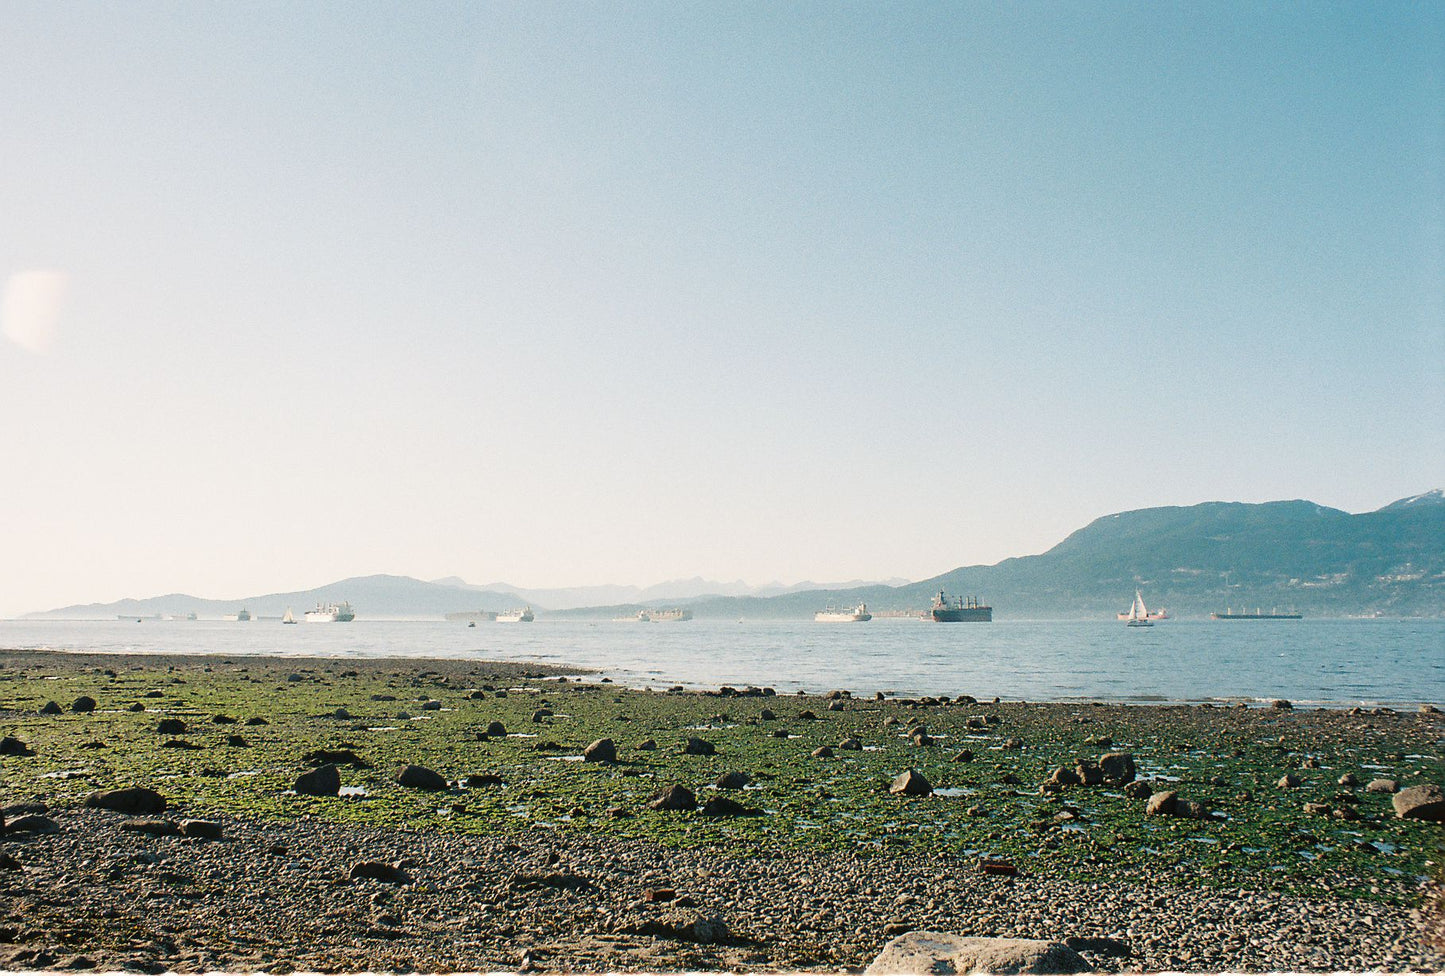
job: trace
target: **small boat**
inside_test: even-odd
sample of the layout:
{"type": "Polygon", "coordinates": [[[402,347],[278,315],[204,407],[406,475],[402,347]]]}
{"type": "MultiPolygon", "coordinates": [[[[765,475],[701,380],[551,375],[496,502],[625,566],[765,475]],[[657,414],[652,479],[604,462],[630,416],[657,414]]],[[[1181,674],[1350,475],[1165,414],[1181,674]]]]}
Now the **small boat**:
{"type": "Polygon", "coordinates": [[[281,620],[281,624],[297,624],[298,622],[294,616],[291,608],[288,606],[281,620]]]}
{"type": "Polygon", "coordinates": [[[934,600],[930,611],[931,619],[937,622],[992,622],[992,606],[980,603],[976,597],[958,598],[951,602],[947,598],[944,591],[940,590],[934,600]]]}
{"type": "MultiPolygon", "coordinates": [[[[1157,621],[1169,619],[1169,615],[1167,610],[1162,608],[1145,611],[1148,619],[1152,621],[1157,621]]],[[[1131,604],[1131,610],[1117,613],[1117,619],[1120,621],[1127,621],[1131,619],[1134,608],[1131,604]]],[[[1138,591],[1136,591],[1136,597],[1138,597],[1138,591]]]]}
{"type": "Polygon", "coordinates": [[[1136,595],[1126,620],[1126,627],[1152,627],[1153,623],[1139,591],[1136,589],[1136,595]]]}
{"type": "Polygon", "coordinates": [[[872,615],[867,609],[865,603],[860,603],[853,609],[836,609],[830,606],[826,609],[815,614],[815,622],[865,622],[872,619],[872,615]]]}
{"type": "Polygon", "coordinates": [[[252,620],[252,616],[248,609],[243,608],[236,613],[225,615],[224,620],[232,622],[248,622],[252,620]]]}
{"type": "Polygon", "coordinates": [[[528,606],[519,610],[515,609],[499,612],[496,618],[496,622],[500,623],[515,622],[533,622],[535,618],[531,608],[528,606]]]}
{"type": "Polygon", "coordinates": [[[307,623],[347,622],[354,620],[355,614],[348,602],[343,602],[339,604],[324,604],[318,603],[315,609],[306,612],[304,618],[307,623]]]}

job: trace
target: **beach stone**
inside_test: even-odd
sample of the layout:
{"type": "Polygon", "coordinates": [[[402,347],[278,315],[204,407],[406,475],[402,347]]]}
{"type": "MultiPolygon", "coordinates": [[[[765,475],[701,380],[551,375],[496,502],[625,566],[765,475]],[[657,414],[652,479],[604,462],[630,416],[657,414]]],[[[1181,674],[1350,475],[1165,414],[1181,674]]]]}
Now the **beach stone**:
{"type": "Polygon", "coordinates": [[[765,708],[760,711],[759,716],[760,720],[767,721],[771,721],[776,720],[776,714],[771,709],[765,708]]]}
{"type": "Polygon", "coordinates": [[[219,713],[212,716],[212,723],[218,725],[229,725],[238,723],[238,718],[219,713]]]}
{"type": "Polygon", "coordinates": [[[1427,784],[1408,788],[1395,794],[1392,801],[1397,817],[1404,819],[1424,820],[1434,822],[1445,822],[1445,790],[1435,784],[1427,784]]]}
{"type": "Polygon", "coordinates": [[[505,726],[499,721],[491,721],[487,727],[486,734],[490,737],[504,737],[508,734],[505,726]]]}
{"type": "Polygon", "coordinates": [[[762,810],[748,807],[726,796],[716,795],[709,798],[700,811],[702,815],[712,817],[739,816],[761,816],[762,810]]]}
{"type": "Polygon", "coordinates": [[[24,869],[21,863],[8,853],[0,852],[0,870],[7,871],[23,871],[24,869]]]}
{"type": "Polygon", "coordinates": [[[1022,749],[1024,745],[1023,740],[1017,737],[1012,737],[1004,741],[1002,748],[1006,750],[1018,750],[1022,749]]]}
{"type": "Polygon", "coordinates": [[[23,741],[11,736],[0,737],[0,755],[15,756],[29,756],[34,755],[34,751],[27,746],[23,741]]]}
{"type": "Polygon", "coordinates": [[[676,811],[691,810],[697,806],[695,795],[686,787],[679,785],[673,785],[656,794],[647,804],[651,809],[676,811]]]}
{"type": "Polygon", "coordinates": [[[352,880],[367,879],[374,880],[389,884],[403,885],[410,884],[412,879],[408,873],[399,866],[377,861],[370,861],[354,864],[347,875],[352,880]]]}
{"type": "Polygon", "coordinates": [[[464,777],[462,781],[466,788],[470,789],[504,785],[504,780],[500,775],[489,773],[484,774],[476,774],[464,777]]]}
{"type": "Polygon", "coordinates": [[[798,713],[797,717],[799,720],[816,721],[819,717],[811,710],[804,710],[798,713]]]}
{"type": "Polygon", "coordinates": [[[1131,798],[1138,799],[1148,799],[1153,793],[1153,787],[1145,781],[1136,780],[1127,784],[1124,788],[1125,795],[1131,798]]]}
{"type": "Polygon", "coordinates": [[[924,930],[917,930],[899,936],[888,943],[865,970],[865,976],[932,976],[936,974],[1061,974],[1087,972],[1090,967],[1079,954],[1063,944],[1031,939],[977,938],[924,930]]]}
{"type": "Polygon", "coordinates": [[[830,758],[834,756],[834,752],[832,748],[828,746],[822,746],[812,751],[811,758],[830,758]]]}
{"type": "Polygon", "coordinates": [[[583,759],[587,762],[598,762],[615,763],[617,759],[616,745],[611,738],[600,738],[590,743],[583,751],[583,759]]]}
{"type": "Polygon", "coordinates": [[[1331,816],[1332,809],[1328,804],[1315,802],[1307,802],[1303,804],[1303,810],[1307,815],[1320,816],[1331,816]]]}
{"type": "Polygon", "coordinates": [[[26,814],[9,821],[5,828],[9,833],[51,834],[60,832],[61,828],[54,820],[39,814],[26,814]]]}
{"type": "Polygon", "coordinates": [[[751,782],[751,778],[747,773],[734,771],[724,774],[718,778],[714,785],[719,789],[739,790],[744,788],[751,782]]]}
{"type": "Polygon", "coordinates": [[[678,911],[674,910],[656,916],[640,917],[631,916],[623,919],[615,926],[616,930],[625,933],[707,945],[725,942],[730,938],[726,923],[719,915],[693,910],[678,911]]]}
{"type": "Polygon", "coordinates": [[[228,747],[248,748],[250,743],[242,736],[238,734],[232,734],[227,737],[226,743],[228,747]]]}
{"type": "Polygon", "coordinates": [[[845,710],[845,707],[842,701],[834,701],[829,704],[828,709],[831,712],[841,712],[845,710]]]}
{"type": "Polygon", "coordinates": [[[848,737],[839,742],[837,749],[847,751],[862,751],[863,746],[860,740],[855,737],[848,737]]]}
{"type": "Polygon", "coordinates": [[[926,747],[934,745],[934,740],[926,731],[918,730],[911,735],[910,739],[913,745],[921,747],[926,747]]]}
{"type": "Polygon", "coordinates": [[[245,723],[246,726],[265,726],[270,724],[268,720],[263,717],[256,716],[247,719],[245,723]]]}
{"type": "Polygon", "coordinates": [[[658,747],[655,740],[649,738],[639,743],[636,747],[637,750],[642,751],[655,751],[658,747]]]}
{"type": "Polygon", "coordinates": [[[1061,766],[1054,769],[1046,781],[1046,785],[1060,787],[1082,785],[1083,780],[1076,770],[1061,766]]]}
{"type": "Polygon", "coordinates": [[[1282,776],[1276,785],[1281,789],[1288,789],[1298,787],[1302,784],[1301,778],[1291,773],[1282,776]]]}
{"type": "Polygon", "coordinates": [[[152,836],[173,836],[179,834],[179,827],[174,821],[161,819],[134,819],[120,823],[119,829],[125,832],[146,834],[152,836]]]}
{"type": "Polygon", "coordinates": [[[87,695],[83,695],[76,698],[71,706],[71,711],[77,713],[86,713],[93,712],[97,706],[97,702],[94,698],[87,695]]]}
{"type": "Polygon", "coordinates": [[[1208,808],[1200,802],[1181,798],[1176,798],[1171,815],[1184,819],[1207,820],[1211,818],[1208,808]]]}
{"type": "Polygon", "coordinates": [[[974,754],[972,750],[968,749],[961,750],[952,757],[951,761],[957,763],[965,763],[972,762],[974,758],[974,754]]]}
{"type": "Polygon", "coordinates": [[[327,764],[297,777],[292,788],[299,795],[322,796],[337,796],[341,785],[337,765],[327,764]]]}
{"type": "Polygon", "coordinates": [[[447,789],[447,782],[445,778],[431,769],[416,764],[408,764],[398,769],[395,775],[395,782],[404,787],[432,791],[441,791],[447,789]]]}
{"type": "Polygon", "coordinates": [[[107,809],[128,814],[158,814],[164,812],[167,804],[165,798],[155,790],[139,787],[132,787],[92,793],[83,801],[86,807],[107,809]]]}
{"type": "Polygon", "coordinates": [[[1271,700],[1270,708],[1277,710],[1293,710],[1292,702],[1284,699],[1271,700]]]}
{"type": "Polygon", "coordinates": [[[442,708],[442,702],[438,700],[426,700],[421,706],[422,711],[440,711],[442,708]]]}
{"type": "Polygon", "coordinates": [[[714,744],[706,740],[695,737],[689,737],[683,749],[684,754],[691,755],[713,755],[717,752],[714,744]]]}
{"type": "Polygon", "coordinates": [[[199,839],[218,840],[222,838],[223,834],[222,826],[218,822],[195,819],[182,820],[179,825],[179,829],[182,836],[199,839]]]}
{"type": "Polygon", "coordinates": [[[1075,774],[1083,785],[1089,786],[1100,785],[1105,781],[1105,774],[1099,764],[1091,760],[1081,760],[1076,763],[1075,774]]]}
{"type": "Polygon", "coordinates": [[[1357,777],[1352,773],[1348,772],[1338,777],[1337,784],[1343,787],[1350,788],[1357,786],[1359,781],[1357,777]]]}
{"type": "MultiPolygon", "coordinates": [[[[1099,765],[1103,772],[1105,782],[1112,784],[1126,784],[1134,781],[1136,774],[1136,768],[1133,755],[1129,753],[1116,753],[1104,754],[1099,761],[1099,765]]],[[[1102,743],[1107,745],[1107,736],[1102,743]]]]}
{"type": "Polygon", "coordinates": [[[48,702],[39,709],[39,714],[46,715],[58,715],[63,713],[62,708],[53,700],[48,702]]]}
{"type": "Polygon", "coordinates": [[[1145,810],[1146,816],[1173,815],[1178,798],[1176,791],[1165,790],[1152,795],[1148,799],[1145,810]]]}
{"type": "Polygon", "coordinates": [[[180,719],[172,718],[168,718],[160,721],[157,726],[157,733],[163,735],[178,735],[185,734],[187,730],[186,723],[180,719]]]}
{"type": "Polygon", "coordinates": [[[1395,780],[1382,778],[1373,780],[1366,786],[1366,791],[1370,793],[1387,793],[1392,794],[1399,791],[1398,782],[1395,780]]]}
{"type": "Polygon", "coordinates": [[[918,771],[910,768],[898,775],[890,784],[889,791],[893,795],[922,796],[931,795],[933,791],[932,784],[918,771]]]}

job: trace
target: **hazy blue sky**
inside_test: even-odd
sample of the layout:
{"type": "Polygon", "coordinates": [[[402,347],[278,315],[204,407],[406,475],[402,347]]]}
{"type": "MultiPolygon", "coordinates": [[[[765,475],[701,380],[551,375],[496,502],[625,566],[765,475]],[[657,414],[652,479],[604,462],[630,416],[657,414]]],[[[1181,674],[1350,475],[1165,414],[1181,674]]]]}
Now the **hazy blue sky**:
{"type": "Polygon", "coordinates": [[[926,575],[1045,549],[1099,514],[1157,505],[1302,497],[1357,512],[1445,483],[1445,8],[1435,3],[287,3],[7,3],[0,12],[0,614],[178,590],[226,598],[379,571],[547,586],[704,576],[754,581],[926,575]]]}

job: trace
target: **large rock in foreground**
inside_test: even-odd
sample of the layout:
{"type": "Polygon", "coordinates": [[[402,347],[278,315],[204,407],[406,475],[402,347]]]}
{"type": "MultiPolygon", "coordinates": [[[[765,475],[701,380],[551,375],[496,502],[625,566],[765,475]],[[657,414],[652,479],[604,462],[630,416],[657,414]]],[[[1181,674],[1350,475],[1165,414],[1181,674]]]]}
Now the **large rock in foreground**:
{"type": "Polygon", "coordinates": [[[1040,940],[966,937],[941,932],[915,931],[898,937],[887,944],[865,971],[866,976],[957,974],[983,973],[1000,974],[1060,974],[1086,972],[1089,967],[1082,957],[1062,944],[1040,940]]]}
{"type": "Polygon", "coordinates": [[[101,808],[134,815],[153,815],[163,813],[167,805],[165,798],[155,791],[145,788],[134,787],[93,793],[84,800],[85,807],[101,808]]]}
{"type": "Polygon", "coordinates": [[[413,764],[409,764],[400,768],[395,775],[395,782],[404,787],[430,791],[443,791],[447,789],[447,780],[438,773],[428,768],[413,764]]]}
{"type": "Polygon", "coordinates": [[[1409,788],[1396,793],[1391,799],[1398,818],[1423,820],[1437,822],[1445,821],[1445,790],[1433,783],[1409,788]]]}

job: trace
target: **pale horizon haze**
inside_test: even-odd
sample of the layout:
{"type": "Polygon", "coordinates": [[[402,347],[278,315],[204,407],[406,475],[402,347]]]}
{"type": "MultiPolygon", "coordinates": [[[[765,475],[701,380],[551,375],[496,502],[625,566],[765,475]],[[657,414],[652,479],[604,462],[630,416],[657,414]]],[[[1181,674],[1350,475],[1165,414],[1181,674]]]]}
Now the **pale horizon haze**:
{"type": "Polygon", "coordinates": [[[0,22],[0,615],[180,591],[221,600],[381,572],[543,588],[698,577],[755,582],[927,576],[1044,550],[1102,514],[1153,506],[1303,498],[1356,513],[1445,485],[1445,5],[1397,3],[187,3],[6,2],[0,22]]]}

